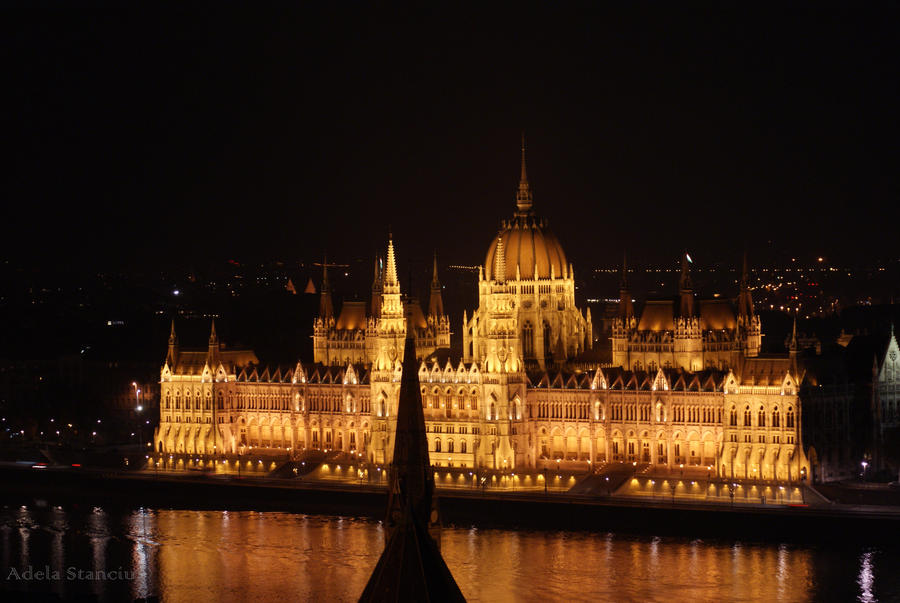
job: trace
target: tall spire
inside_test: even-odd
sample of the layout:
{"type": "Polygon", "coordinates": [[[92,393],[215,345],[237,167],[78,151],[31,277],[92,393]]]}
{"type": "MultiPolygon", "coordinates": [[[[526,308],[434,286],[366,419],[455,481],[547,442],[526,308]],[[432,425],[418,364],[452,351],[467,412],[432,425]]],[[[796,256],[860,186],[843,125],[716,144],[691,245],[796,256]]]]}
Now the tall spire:
{"type": "Polygon", "coordinates": [[[797,321],[797,317],[796,312],[793,319],[792,333],[790,342],[789,347],[790,352],[795,353],[798,351],[797,321]]]}
{"type": "Polygon", "coordinates": [[[521,172],[518,190],[516,197],[517,206],[519,213],[526,215],[530,215],[532,211],[533,201],[533,197],[528,179],[526,170],[525,145],[525,139],[523,131],[521,146],[521,172]]]}
{"type": "Polygon", "coordinates": [[[440,553],[440,519],[435,490],[433,471],[430,465],[416,358],[415,343],[410,326],[405,340],[392,463],[389,470],[389,496],[385,526],[386,530],[385,547],[361,596],[359,601],[465,601],[440,553]]]}
{"type": "Polygon", "coordinates": [[[620,318],[627,324],[628,319],[634,315],[633,305],[627,279],[627,258],[625,252],[623,252],[622,272],[620,286],[620,295],[619,310],[620,318]]]}
{"type": "Polygon", "coordinates": [[[442,300],[442,287],[438,277],[438,270],[436,253],[435,251],[433,263],[433,275],[430,288],[429,307],[429,315],[433,316],[437,319],[444,315],[444,312],[442,300]]]}
{"type": "Polygon", "coordinates": [[[387,260],[386,273],[384,277],[384,283],[387,285],[399,285],[397,273],[395,254],[392,239],[392,234],[389,234],[389,241],[387,255],[387,260]]]}
{"type": "Polygon", "coordinates": [[[211,325],[211,330],[209,340],[207,361],[211,368],[214,368],[218,361],[219,345],[215,324],[215,319],[213,319],[211,325]]]}
{"type": "Polygon", "coordinates": [[[690,265],[692,261],[686,250],[682,253],[681,264],[681,274],[679,282],[680,308],[680,316],[687,318],[694,316],[694,307],[693,284],[690,272],[690,265]]]}
{"type": "Polygon", "coordinates": [[[319,317],[326,320],[333,317],[333,306],[327,270],[327,254],[323,254],[323,276],[321,289],[319,317]]]}
{"type": "Polygon", "coordinates": [[[170,333],[168,341],[168,349],[166,362],[168,363],[173,370],[177,359],[178,351],[178,347],[177,336],[175,330],[175,326],[174,319],[172,319],[171,324],[170,333]]]}
{"type": "Polygon", "coordinates": [[[745,250],[743,257],[742,273],[740,283],[740,288],[738,300],[738,312],[739,316],[749,317],[753,316],[754,312],[752,297],[750,289],[750,280],[749,273],[747,252],[745,250]]]}
{"type": "Polygon", "coordinates": [[[372,286],[371,309],[371,316],[376,317],[380,316],[382,302],[383,284],[383,262],[381,256],[376,256],[374,262],[374,274],[372,286]]]}
{"type": "Polygon", "coordinates": [[[495,255],[495,265],[493,271],[494,272],[493,276],[495,281],[499,283],[504,283],[506,279],[505,258],[505,251],[503,246],[502,233],[498,238],[495,255]]]}

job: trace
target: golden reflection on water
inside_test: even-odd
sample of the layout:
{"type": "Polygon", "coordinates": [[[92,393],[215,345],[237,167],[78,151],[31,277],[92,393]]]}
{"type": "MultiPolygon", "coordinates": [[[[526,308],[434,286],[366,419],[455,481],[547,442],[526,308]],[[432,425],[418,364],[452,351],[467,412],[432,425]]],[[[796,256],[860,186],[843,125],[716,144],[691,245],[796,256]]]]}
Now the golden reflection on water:
{"type": "MultiPolygon", "coordinates": [[[[670,598],[745,601],[774,600],[802,601],[810,598],[807,577],[811,570],[810,552],[771,545],[762,546],[730,545],[680,539],[627,539],[610,534],[466,529],[452,528],[443,531],[442,552],[465,596],[471,601],[538,600],[627,600],[664,601],[670,598]]],[[[193,601],[210,593],[231,600],[273,600],[289,594],[295,599],[350,600],[360,594],[383,546],[383,531],[377,524],[362,520],[295,515],[283,513],[160,511],[155,515],[159,542],[158,567],[160,593],[166,601],[193,601]]]]}
{"type": "MultiPolygon", "coordinates": [[[[54,569],[73,565],[92,570],[113,570],[120,566],[135,573],[130,581],[74,583],[62,582],[11,585],[64,597],[83,594],[110,601],[155,596],[166,602],[229,601],[357,600],[383,548],[383,530],[377,522],[361,519],[268,512],[139,510],[115,514],[97,508],[72,514],[61,508],[41,509],[0,508],[0,561],[4,567],[50,564],[54,569]]],[[[672,601],[801,601],[828,598],[867,601],[888,600],[900,592],[900,582],[893,572],[898,560],[897,551],[825,549],[770,543],[713,542],[683,538],[635,537],[609,533],[460,528],[444,529],[441,550],[464,595],[471,601],[672,601]]]]}

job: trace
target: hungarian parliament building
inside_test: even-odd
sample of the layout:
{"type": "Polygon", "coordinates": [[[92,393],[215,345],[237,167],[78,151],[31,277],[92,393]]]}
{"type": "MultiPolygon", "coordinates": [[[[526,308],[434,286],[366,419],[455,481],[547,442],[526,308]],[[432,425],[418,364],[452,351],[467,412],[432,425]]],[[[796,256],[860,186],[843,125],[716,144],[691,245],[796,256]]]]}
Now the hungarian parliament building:
{"type": "Polygon", "coordinates": [[[558,240],[534,210],[523,150],[515,212],[490,243],[478,276],[478,307],[462,317],[462,358],[450,360],[450,321],[444,311],[436,262],[427,308],[401,293],[393,240],[387,242],[386,257],[376,260],[370,302],[346,301],[335,315],[325,267],[319,313],[315,319],[313,361],[275,370],[263,368],[252,351],[231,349],[219,342],[214,323],[206,349],[181,349],[173,325],[161,374],[160,423],[153,440],[157,452],[209,455],[270,451],[284,453],[313,449],[361,454],[372,464],[391,462],[405,335],[413,328],[430,458],[435,466],[537,471],[547,466],[586,469],[616,462],[647,464],[659,469],[698,465],[723,478],[794,480],[805,478],[810,468],[802,447],[796,336],[787,355],[761,356],[761,324],[753,304],[745,259],[740,288],[735,299],[697,299],[687,260],[683,258],[677,298],[647,301],[638,316],[623,266],[618,313],[611,331],[611,363],[596,362],[591,313],[576,306],[574,272],[558,240]]]}

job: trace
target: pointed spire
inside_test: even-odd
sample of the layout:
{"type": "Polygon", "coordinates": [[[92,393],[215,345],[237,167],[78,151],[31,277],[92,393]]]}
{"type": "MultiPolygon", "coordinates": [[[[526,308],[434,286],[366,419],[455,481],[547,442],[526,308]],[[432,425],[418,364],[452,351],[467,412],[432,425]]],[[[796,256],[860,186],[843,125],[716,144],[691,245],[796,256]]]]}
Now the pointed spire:
{"type": "Polygon", "coordinates": [[[531,214],[533,203],[533,196],[530,188],[530,184],[527,177],[525,151],[525,139],[523,131],[521,146],[521,170],[520,181],[516,198],[517,206],[519,213],[527,215],[531,214]]]}
{"type": "Polygon", "coordinates": [[[320,302],[319,317],[327,321],[328,319],[333,317],[333,306],[327,270],[328,263],[327,258],[327,254],[323,254],[323,261],[322,265],[323,269],[323,274],[320,298],[320,302]]]}
{"type": "Polygon", "coordinates": [[[433,256],[433,275],[431,284],[432,288],[436,287],[440,287],[440,283],[438,277],[438,268],[436,250],[433,256]]]}
{"type": "Polygon", "coordinates": [[[215,366],[218,362],[218,354],[220,348],[215,325],[215,319],[213,319],[211,325],[211,330],[209,340],[207,362],[214,371],[215,366]]]}
{"type": "Polygon", "coordinates": [[[679,282],[680,308],[680,316],[688,318],[694,316],[694,307],[693,284],[690,272],[690,265],[692,261],[686,250],[682,253],[681,264],[681,274],[679,282]]]}
{"type": "Polygon", "coordinates": [[[742,271],[738,301],[738,312],[739,316],[750,317],[754,315],[754,310],[750,285],[749,268],[747,252],[745,251],[743,255],[742,271]]]}
{"type": "Polygon", "coordinates": [[[389,234],[389,239],[387,255],[387,260],[386,273],[384,277],[384,283],[391,285],[399,285],[397,273],[395,254],[392,238],[392,234],[389,234]]]}
{"type": "Polygon", "coordinates": [[[372,286],[371,305],[370,313],[372,317],[379,318],[381,311],[383,287],[383,270],[381,257],[376,256],[374,262],[374,273],[372,286]]]}
{"type": "Polygon", "coordinates": [[[628,319],[634,314],[633,303],[628,285],[627,272],[627,258],[623,251],[623,258],[621,279],[620,286],[619,317],[623,320],[623,324],[627,324],[628,319]]]}
{"type": "Polygon", "coordinates": [[[797,324],[797,316],[795,313],[793,320],[792,334],[789,346],[789,351],[792,353],[796,353],[798,350],[797,324]]]}
{"type": "Polygon", "coordinates": [[[175,330],[175,326],[174,319],[172,319],[171,324],[170,333],[168,341],[168,348],[166,362],[174,370],[178,354],[178,347],[177,336],[175,330]]]}
{"type": "Polygon", "coordinates": [[[389,494],[386,520],[384,524],[386,529],[385,548],[361,596],[360,601],[440,600],[445,601],[465,601],[440,553],[440,518],[432,469],[430,465],[416,361],[416,350],[411,328],[405,341],[394,445],[393,459],[389,471],[389,494]]]}
{"type": "Polygon", "coordinates": [[[499,283],[504,283],[506,279],[505,260],[505,251],[503,246],[502,233],[498,238],[495,255],[495,264],[493,272],[494,272],[493,276],[495,281],[499,283]]]}
{"type": "Polygon", "coordinates": [[[435,251],[433,263],[433,274],[430,291],[429,304],[429,315],[438,319],[444,315],[444,310],[442,300],[442,287],[438,277],[438,270],[436,253],[435,251]]]}
{"type": "Polygon", "coordinates": [[[742,270],[741,281],[741,289],[749,288],[749,279],[748,256],[746,249],[743,254],[742,270]]]}

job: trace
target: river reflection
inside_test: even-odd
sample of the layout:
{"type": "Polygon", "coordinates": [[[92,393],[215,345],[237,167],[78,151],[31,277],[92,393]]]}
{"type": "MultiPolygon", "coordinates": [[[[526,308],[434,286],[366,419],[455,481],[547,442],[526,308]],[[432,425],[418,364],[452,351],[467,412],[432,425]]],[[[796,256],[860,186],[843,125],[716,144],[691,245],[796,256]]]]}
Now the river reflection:
{"type": "MultiPolygon", "coordinates": [[[[354,601],[363,588],[383,546],[384,531],[377,522],[355,518],[267,512],[140,510],[112,512],[99,508],[44,507],[0,507],[0,562],[3,574],[0,590],[50,594],[65,599],[87,596],[106,602],[157,596],[166,602],[307,600],[354,601]],[[35,578],[37,571],[50,575],[35,578]]],[[[471,601],[541,600],[640,601],[697,600],[764,601],[844,600],[875,601],[900,599],[900,577],[893,574],[900,561],[897,550],[841,546],[825,549],[783,544],[692,540],[688,538],[632,537],[610,533],[448,528],[443,531],[442,552],[463,593],[471,601]]]]}

